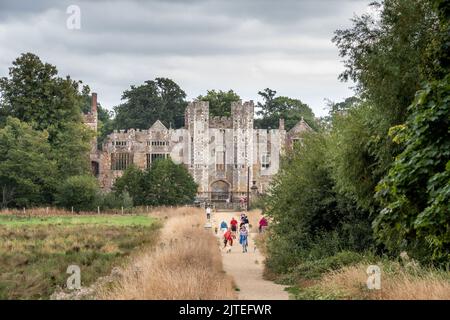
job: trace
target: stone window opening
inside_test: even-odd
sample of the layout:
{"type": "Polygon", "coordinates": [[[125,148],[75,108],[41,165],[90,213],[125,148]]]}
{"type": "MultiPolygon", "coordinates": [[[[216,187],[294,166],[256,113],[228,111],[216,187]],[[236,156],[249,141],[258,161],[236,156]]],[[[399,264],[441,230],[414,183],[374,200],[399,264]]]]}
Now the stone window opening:
{"type": "Polygon", "coordinates": [[[127,145],[127,141],[113,141],[113,145],[118,146],[125,146],[127,145]]]}
{"type": "Polygon", "coordinates": [[[149,145],[158,147],[163,146],[168,146],[169,144],[169,142],[168,141],[150,140],[152,141],[147,141],[147,145],[149,146],[151,146],[149,145]]]}
{"type": "Polygon", "coordinates": [[[126,170],[132,163],[133,165],[133,155],[129,153],[112,153],[111,156],[111,169],[114,170],[126,170]]]}
{"type": "Polygon", "coordinates": [[[149,153],[151,154],[146,154],[146,164],[147,168],[150,168],[152,164],[153,163],[158,160],[161,159],[166,159],[170,156],[166,153],[149,153]]]}
{"type": "Polygon", "coordinates": [[[261,160],[261,165],[263,169],[268,169],[270,166],[270,154],[268,153],[266,153],[262,155],[261,160]]]}

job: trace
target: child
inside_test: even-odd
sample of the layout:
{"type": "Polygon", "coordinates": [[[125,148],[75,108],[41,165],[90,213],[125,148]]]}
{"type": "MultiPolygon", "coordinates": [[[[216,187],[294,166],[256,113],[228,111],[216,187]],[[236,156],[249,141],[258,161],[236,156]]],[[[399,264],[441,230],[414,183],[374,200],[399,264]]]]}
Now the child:
{"type": "MultiPolygon", "coordinates": [[[[223,249],[225,249],[226,248],[228,243],[230,244],[230,247],[233,245],[233,240],[232,236],[231,231],[229,228],[224,234],[224,245],[223,249]]],[[[231,252],[231,248],[229,248],[227,251],[227,253],[231,252]]]]}

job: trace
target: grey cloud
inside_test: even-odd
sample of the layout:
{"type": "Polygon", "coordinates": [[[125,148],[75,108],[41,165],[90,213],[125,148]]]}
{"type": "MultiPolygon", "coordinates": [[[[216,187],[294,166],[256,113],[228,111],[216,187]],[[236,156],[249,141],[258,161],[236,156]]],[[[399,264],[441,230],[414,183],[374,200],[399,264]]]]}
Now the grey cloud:
{"type": "Polygon", "coordinates": [[[12,61],[23,52],[35,52],[44,60],[56,65],[62,74],[69,74],[76,79],[81,79],[98,91],[106,106],[118,105],[121,93],[131,85],[158,76],[168,76],[179,82],[191,98],[212,88],[224,89],[233,88],[245,98],[257,99],[257,91],[265,87],[275,88],[282,94],[298,97],[309,103],[317,113],[322,114],[323,98],[340,99],[351,93],[347,84],[338,83],[337,76],[342,67],[331,39],[334,30],[348,24],[354,12],[363,10],[371,0],[270,1],[266,0],[190,0],[162,1],[86,0],[38,1],[0,0],[0,76],[5,75],[12,61]],[[66,9],[69,4],[77,4],[81,8],[82,30],[68,30],[65,23],[67,18],[66,9]]]}

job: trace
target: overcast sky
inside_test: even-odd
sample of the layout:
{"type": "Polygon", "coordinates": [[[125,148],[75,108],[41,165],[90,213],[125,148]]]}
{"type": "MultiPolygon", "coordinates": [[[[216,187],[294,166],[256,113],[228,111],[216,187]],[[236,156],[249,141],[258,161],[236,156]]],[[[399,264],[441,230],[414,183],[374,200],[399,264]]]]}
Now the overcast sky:
{"type": "Polygon", "coordinates": [[[334,30],[349,26],[352,15],[366,12],[371,0],[310,0],[306,1],[226,0],[219,1],[205,0],[148,1],[140,0],[54,1],[0,0],[0,76],[5,76],[13,60],[23,52],[34,52],[43,60],[55,65],[62,76],[68,75],[77,80],[81,80],[99,94],[99,102],[110,109],[120,103],[122,92],[131,86],[156,77],[169,77],[179,84],[191,100],[209,89],[235,90],[244,100],[259,100],[257,92],[267,87],[276,90],[278,94],[300,99],[311,106],[316,115],[326,115],[324,98],[339,101],[353,94],[348,83],[341,83],[337,78],[343,67],[335,45],[331,41],[334,30]],[[67,28],[67,6],[78,5],[81,10],[81,30],[71,30],[67,28]]]}

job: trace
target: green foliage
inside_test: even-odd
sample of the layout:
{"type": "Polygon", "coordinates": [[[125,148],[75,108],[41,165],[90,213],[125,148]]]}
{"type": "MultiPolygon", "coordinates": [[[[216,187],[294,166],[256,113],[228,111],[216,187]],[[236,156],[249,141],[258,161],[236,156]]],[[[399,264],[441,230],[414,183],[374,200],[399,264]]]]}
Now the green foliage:
{"type": "Polygon", "coordinates": [[[348,29],[336,31],[333,41],[337,44],[341,55],[344,59],[346,69],[339,78],[345,81],[351,79],[357,84],[356,89],[366,106],[360,111],[351,111],[346,126],[337,129],[337,135],[341,130],[344,136],[339,139],[346,143],[339,146],[343,148],[342,156],[350,156],[350,162],[346,164],[347,158],[338,159],[336,179],[339,189],[352,197],[366,210],[374,211],[378,209],[372,198],[374,194],[374,188],[379,179],[387,173],[395,156],[401,152],[401,147],[393,143],[388,135],[389,128],[404,123],[408,113],[407,108],[411,103],[422,81],[439,72],[440,67],[436,65],[436,48],[440,47],[442,36],[438,31],[439,25],[437,16],[428,0],[386,0],[379,3],[373,3],[372,7],[377,10],[378,18],[368,13],[352,19],[353,26],[348,29]],[[356,145],[355,152],[351,151],[352,145],[356,145]]]}
{"type": "Polygon", "coordinates": [[[26,122],[36,130],[48,132],[48,140],[51,149],[48,153],[56,161],[57,169],[49,173],[56,179],[64,180],[71,175],[79,175],[89,173],[88,153],[90,149],[90,143],[94,133],[85,127],[82,121],[81,111],[83,106],[87,87],[83,87],[80,93],[80,83],[68,77],[64,78],[59,77],[56,67],[41,61],[38,56],[27,52],[15,60],[9,71],[9,77],[0,78],[0,92],[2,97],[0,107],[0,123],[5,123],[7,116],[17,117],[20,121],[26,122]]]}
{"type": "Polygon", "coordinates": [[[135,205],[150,205],[154,206],[165,205],[178,205],[192,203],[197,192],[197,185],[188,171],[183,165],[174,163],[169,159],[159,159],[153,163],[147,171],[143,171],[134,166],[127,168],[121,177],[117,178],[113,187],[116,194],[120,194],[126,191],[132,197],[135,205]]]}
{"type": "Polygon", "coordinates": [[[93,210],[96,208],[99,191],[98,181],[92,176],[71,176],[59,186],[55,197],[56,199],[56,204],[67,209],[71,209],[72,206],[75,211],[88,211],[93,210]]]}
{"type": "Polygon", "coordinates": [[[0,184],[2,192],[2,208],[10,206],[15,207],[37,205],[48,202],[49,195],[48,192],[55,181],[52,176],[56,171],[55,161],[51,159],[50,151],[51,149],[47,139],[48,135],[46,131],[35,131],[29,124],[22,122],[16,118],[8,117],[4,127],[0,129],[0,184]]]}
{"type": "Polygon", "coordinates": [[[152,166],[145,180],[147,188],[146,197],[146,204],[153,205],[176,205],[192,203],[196,195],[198,186],[194,181],[192,177],[184,165],[180,164],[178,165],[169,159],[161,159],[152,164],[152,166]]]}
{"type": "Polygon", "coordinates": [[[312,128],[317,129],[317,125],[314,119],[314,114],[308,105],[304,104],[299,100],[281,96],[275,97],[276,91],[266,88],[265,90],[257,93],[264,99],[263,103],[258,102],[257,107],[259,109],[256,113],[260,118],[255,119],[255,126],[258,128],[278,128],[279,124],[279,119],[283,118],[285,121],[285,126],[286,130],[290,130],[292,128],[303,118],[312,128]]]}
{"type": "Polygon", "coordinates": [[[336,193],[328,159],[327,143],[328,135],[323,133],[313,133],[304,136],[303,145],[298,148],[284,160],[283,166],[273,182],[269,195],[265,199],[265,206],[266,214],[273,218],[268,248],[269,255],[267,264],[274,272],[286,272],[305,259],[320,258],[334,254],[344,249],[361,250],[370,247],[371,239],[370,223],[365,212],[356,208],[352,201],[342,195],[336,193]]]}
{"type": "Polygon", "coordinates": [[[133,203],[133,198],[130,196],[128,192],[125,191],[121,193],[111,192],[104,194],[100,195],[99,205],[102,210],[113,209],[119,209],[123,207],[125,209],[130,209],[133,207],[134,201],[133,203]]]}
{"type": "Polygon", "coordinates": [[[143,205],[145,202],[145,180],[146,176],[145,172],[141,170],[137,167],[133,165],[131,165],[123,172],[122,176],[116,179],[113,186],[113,190],[117,197],[124,193],[128,193],[132,198],[135,205],[143,205]]]}
{"type": "Polygon", "coordinates": [[[357,85],[358,92],[365,98],[369,99],[383,116],[386,122],[383,128],[386,132],[390,126],[401,123],[406,119],[407,109],[414,97],[415,93],[420,87],[421,81],[425,80],[429,74],[435,72],[434,58],[429,56],[430,46],[434,46],[439,42],[438,19],[428,0],[386,0],[379,2],[375,2],[370,6],[377,10],[379,18],[375,18],[373,14],[366,14],[352,19],[353,24],[352,28],[336,31],[333,40],[339,48],[340,54],[344,59],[346,70],[339,76],[343,80],[353,80],[357,85]]]}
{"type": "Polygon", "coordinates": [[[143,85],[137,86],[133,86],[128,90],[124,92],[122,98],[125,102],[114,108],[116,116],[113,127],[116,129],[132,128],[139,129],[148,129],[157,120],[159,120],[167,127],[171,126],[177,128],[184,126],[184,114],[187,104],[185,100],[186,96],[185,92],[172,80],[165,78],[157,78],[154,80],[147,80],[143,85]]]}
{"type": "Polygon", "coordinates": [[[14,61],[12,66],[9,71],[9,78],[5,77],[0,79],[0,90],[2,93],[1,115],[4,121],[7,116],[15,117],[25,122],[32,123],[34,129],[41,130],[48,129],[50,136],[50,142],[52,142],[53,135],[59,131],[59,126],[67,122],[81,122],[81,106],[83,101],[82,96],[79,92],[79,83],[70,79],[70,76],[64,79],[57,76],[58,71],[55,66],[41,61],[38,56],[31,53],[23,54],[14,61]]]}
{"type": "Polygon", "coordinates": [[[384,207],[374,224],[377,237],[392,251],[407,250],[423,260],[430,259],[437,262],[449,262],[450,256],[448,249],[450,245],[450,109],[450,75],[444,79],[432,82],[428,84],[418,93],[414,102],[409,109],[411,114],[396,139],[404,145],[405,149],[396,159],[388,174],[379,184],[377,195],[384,207]]]}
{"type": "Polygon", "coordinates": [[[231,116],[231,103],[239,101],[240,97],[231,89],[227,91],[218,90],[220,91],[212,90],[208,90],[205,96],[200,95],[197,99],[203,101],[209,101],[209,111],[210,115],[215,116],[227,116],[227,117],[231,116]]]}
{"type": "Polygon", "coordinates": [[[344,112],[338,112],[332,115],[332,128],[330,132],[330,138],[328,142],[328,153],[330,158],[331,174],[335,182],[337,191],[353,200],[359,207],[369,211],[375,211],[377,207],[373,197],[376,184],[382,176],[378,166],[376,157],[377,143],[380,139],[376,132],[377,131],[376,124],[373,120],[373,107],[367,103],[359,102],[348,109],[344,112]]]}

